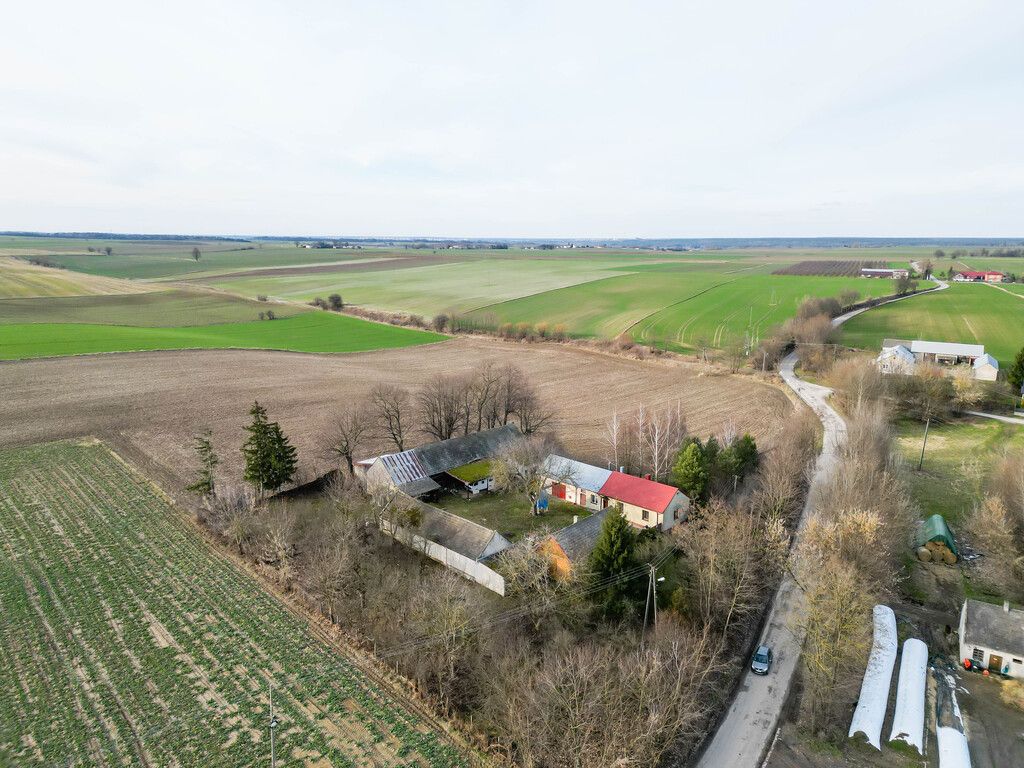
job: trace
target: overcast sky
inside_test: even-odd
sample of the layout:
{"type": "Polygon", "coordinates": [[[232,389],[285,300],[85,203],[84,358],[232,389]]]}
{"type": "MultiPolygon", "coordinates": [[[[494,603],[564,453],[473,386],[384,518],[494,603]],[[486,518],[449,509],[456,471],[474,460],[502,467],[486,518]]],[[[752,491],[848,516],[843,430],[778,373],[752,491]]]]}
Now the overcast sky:
{"type": "Polygon", "coordinates": [[[0,49],[0,229],[197,233],[572,237],[771,236],[1024,236],[1024,3],[940,0],[865,2],[599,2],[292,1],[57,2],[6,3],[0,49]]]}

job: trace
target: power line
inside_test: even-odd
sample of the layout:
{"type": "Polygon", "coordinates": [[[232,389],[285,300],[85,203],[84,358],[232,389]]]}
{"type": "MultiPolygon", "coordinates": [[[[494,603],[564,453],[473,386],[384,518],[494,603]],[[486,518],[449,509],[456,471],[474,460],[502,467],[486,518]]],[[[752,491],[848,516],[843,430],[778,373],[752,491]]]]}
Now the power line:
{"type": "Polygon", "coordinates": [[[399,644],[385,651],[377,653],[378,657],[387,658],[428,646],[452,636],[462,636],[488,629],[513,620],[527,616],[536,608],[546,604],[556,604],[602,591],[650,573],[651,568],[659,568],[678,548],[673,544],[652,561],[569,591],[551,600],[539,599],[487,618],[474,626],[466,626],[453,632],[445,632],[422,636],[399,644]]]}

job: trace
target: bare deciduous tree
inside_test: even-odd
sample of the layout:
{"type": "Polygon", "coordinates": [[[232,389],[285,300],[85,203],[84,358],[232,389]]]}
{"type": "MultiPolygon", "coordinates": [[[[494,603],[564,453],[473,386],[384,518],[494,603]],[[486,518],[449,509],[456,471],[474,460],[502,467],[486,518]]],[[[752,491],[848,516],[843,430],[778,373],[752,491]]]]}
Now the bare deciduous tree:
{"type": "Polygon", "coordinates": [[[395,446],[398,451],[404,451],[407,438],[408,426],[409,395],[407,391],[395,385],[380,383],[371,390],[370,399],[375,415],[377,428],[385,438],[389,439],[395,446]]]}
{"type": "Polygon", "coordinates": [[[350,475],[354,474],[354,458],[356,454],[362,447],[369,434],[371,425],[369,416],[366,411],[361,409],[347,411],[338,417],[335,423],[331,451],[337,456],[345,461],[350,475]]]}
{"type": "Polygon", "coordinates": [[[528,499],[534,514],[539,514],[537,504],[545,479],[549,477],[556,482],[571,482],[572,469],[567,465],[563,468],[546,466],[546,460],[549,455],[556,452],[556,444],[549,438],[536,435],[516,439],[507,444],[492,460],[491,465],[495,485],[499,490],[523,495],[528,499]],[[558,477],[550,476],[557,473],[558,477]]]}

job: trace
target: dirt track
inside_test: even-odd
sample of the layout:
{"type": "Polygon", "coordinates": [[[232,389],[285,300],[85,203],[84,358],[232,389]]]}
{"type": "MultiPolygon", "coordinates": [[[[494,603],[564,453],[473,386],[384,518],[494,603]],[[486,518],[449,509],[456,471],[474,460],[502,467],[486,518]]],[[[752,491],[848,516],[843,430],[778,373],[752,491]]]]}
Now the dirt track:
{"type": "Polygon", "coordinates": [[[560,414],[555,429],[570,451],[581,458],[603,463],[602,437],[606,420],[614,409],[625,413],[641,403],[650,406],[681,400],[690,432],[702,435],[720,431],[728,422],[753,433],[764,444],[770,443],[793,407],[781,391],[743,376],[704,374],[698,366],[674,362],[637,362],[566,346],[517,344],[477,338],[459,338],[439,345],[335,356],[261,351],[214,350],[136,353],[0,363],[0,445],[26,444],[82,435],[100,436],[129,455],[157,480],[172,484],[192,474],[191,434],[209,425],[222,458],[225,478],[237,478],[243,424],[254,398],[265,404],[299,449],[301,466],[308,473],[328,467],[325,446],[335,415],[359,400],[379,380],[389,380],[413,388],[432,374],[467,371],[484,360],[513,361],[535,381],[543,398],[560,414]]]}

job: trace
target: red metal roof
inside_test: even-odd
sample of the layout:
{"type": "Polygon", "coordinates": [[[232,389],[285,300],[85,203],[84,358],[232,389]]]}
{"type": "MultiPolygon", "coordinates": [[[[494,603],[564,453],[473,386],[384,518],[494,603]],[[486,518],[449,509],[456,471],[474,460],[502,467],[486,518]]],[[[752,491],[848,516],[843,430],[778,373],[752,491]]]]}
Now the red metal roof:
{"type": "Polygon", "coordinates": [[[613,471],[600,490],[600,494],[606,497],[659,513],[664,513],[678,491],[675,487],[616,471],[613,471]]]}
{"type": "Polygon", "coordinates": [[[963,271],[959,273],[964,276],[976,278],[977,277],[983,277],[990,276],[994,275],[1003,276],[1003,273],[996,271],[963,271]]]}

